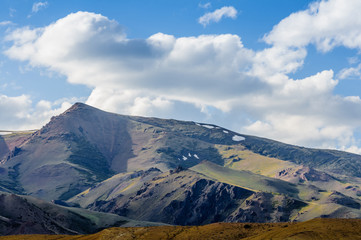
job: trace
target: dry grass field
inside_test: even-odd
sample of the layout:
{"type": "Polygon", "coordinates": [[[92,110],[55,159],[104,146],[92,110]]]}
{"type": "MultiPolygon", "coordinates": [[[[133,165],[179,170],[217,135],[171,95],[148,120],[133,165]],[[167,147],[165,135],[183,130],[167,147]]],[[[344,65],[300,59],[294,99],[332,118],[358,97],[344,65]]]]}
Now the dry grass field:
{"type": "Polygon", "coordinates": [[[309,240],[313,239],[318,240],[347,239],[354,240],[361,239],[361,219],[314,219],[309,221],[297,223],[266,223],[262,224],[258,223],[218,223],[201,226],[171,226],[149,227],[110,228],[91,235],[26,235],[6,236],[0,237],[0,240],[74,240],[115,240],[145,239],[150,240],[161,239],[165,240],[172,239],[225,239],[244,239],[261,240],[270,239],[274,240],[279,239],[287,239],[292,240],[305,239],[309,240]]]}

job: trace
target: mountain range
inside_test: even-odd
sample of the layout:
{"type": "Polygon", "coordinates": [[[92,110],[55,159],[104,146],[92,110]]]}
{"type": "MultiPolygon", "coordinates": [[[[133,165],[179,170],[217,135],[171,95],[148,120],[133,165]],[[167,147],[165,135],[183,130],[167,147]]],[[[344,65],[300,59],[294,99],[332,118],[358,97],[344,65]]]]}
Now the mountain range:
{"type": "MultiPolygon", "coordinates": [[[[241,134],[212,124],[122,115],[106,112],[81,103],[77,103],[63,113],[54,117],[41,130],[16,132],[0,136],[0,209],[13,209],[15,200],[32,214],[38,210],[35,222],[42,226],[45,221],[51,227],[39,228],[38,233],[91,233],[110,226],[119,226],[126,223],[142,226],[165,224],[180,225],[202,225],[217,222],[275,222],[304,221],[319,217],[328,218],[361,218],[361,155],[334,150],[312,149],[291,145],[268,139],[241,134]],[[107,214],[115,221],[104,223],[96,222],[98,214],[107,214]],[[85,221],[92,221],[92,229],[71,228],[75,226],[88,225],[85,221]],[[46,218],[50,215],[63,217],[46,218]],[[69,224],[70,220],[79,224],[69,224]]],[[[27,233],[24,226],[31,221],[13,211],[0,210],[0,234],[27,233]]]]}

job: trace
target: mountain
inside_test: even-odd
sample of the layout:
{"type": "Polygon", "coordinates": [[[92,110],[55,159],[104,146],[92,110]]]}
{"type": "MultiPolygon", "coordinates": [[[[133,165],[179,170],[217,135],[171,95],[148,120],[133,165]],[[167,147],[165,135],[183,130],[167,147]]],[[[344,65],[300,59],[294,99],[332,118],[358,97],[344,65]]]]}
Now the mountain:
{"type": "Polygon", "coordinates": [[[28,195],[47,201],[52,201],[93,210],[114,213],[141,221],[151,221],[185,225],[194,224],[204,224],[221,221],[236,222],[258,222],[305,221],[316,217],[361,218],[361,155],[332,150],[313,149],[295,146],[263,138],[241,134],[210,124],[164,119],[120,115],[103,111],[81,103],[76,103],[69,109],[58,116],[53,117],[47,125],[35,132],[16,132],[6,135],[0,135],[0,191],[17,194],[28,195]]]}

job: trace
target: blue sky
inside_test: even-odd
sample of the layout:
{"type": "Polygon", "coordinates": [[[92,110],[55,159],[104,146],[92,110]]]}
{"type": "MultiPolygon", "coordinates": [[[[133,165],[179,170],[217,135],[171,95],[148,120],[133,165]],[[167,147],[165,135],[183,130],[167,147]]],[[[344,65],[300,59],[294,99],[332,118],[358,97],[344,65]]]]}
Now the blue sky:
{"type": "Polygon", "coordinates": [[[76,101],[81,101],[105,110],[125,114],[152,116],[212,123],[243,133],[266,137],[294,144],[312,147],[333,148],[361,153],[361,102],[360,98],[361,76],[360,52],[361,48],[361,3],[356,0],[345,1],[337,0],[322,1],[256,0],[208,1],[181,0],[137,1],[97,1],[93,0],[57,1],[4,0],[0,2],[0,113],[0,129],[19,129],[40,128],[54,115],[59,114],[76,101]]]}

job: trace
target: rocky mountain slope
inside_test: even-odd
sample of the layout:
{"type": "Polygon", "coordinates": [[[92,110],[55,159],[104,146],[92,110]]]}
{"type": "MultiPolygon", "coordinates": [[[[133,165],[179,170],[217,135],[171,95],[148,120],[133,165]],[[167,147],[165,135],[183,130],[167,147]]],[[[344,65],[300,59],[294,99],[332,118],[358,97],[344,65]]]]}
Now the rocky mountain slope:
{"type": "Polygon", "coordinates": [[[54,200],[71,205],[77,204],[82,207],[105,212],[110,212],[144,221],[160,221],[172,224],[205,224],[220,221],[251,221],[256,222],[303,221],[317,217],[330,217],[361,218],[361,155],[331,150],[312,149],[294,146],[262,138],[240,134],[214,125],[176,120],[127,116],[105,112],[78,102],[62,114],[53,117],[49,123],[41,129],[33,133],[15,133],[0,136],[0,191],[28,195],[48,201],[54,200]]]}

